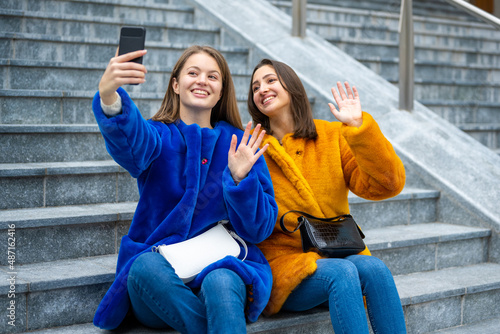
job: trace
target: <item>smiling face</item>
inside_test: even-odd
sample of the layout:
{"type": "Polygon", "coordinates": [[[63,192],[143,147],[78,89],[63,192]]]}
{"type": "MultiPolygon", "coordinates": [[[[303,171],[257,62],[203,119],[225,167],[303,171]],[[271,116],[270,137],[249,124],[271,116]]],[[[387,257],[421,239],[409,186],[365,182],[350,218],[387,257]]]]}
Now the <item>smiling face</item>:
{"type": "Polygon", "coordinates": [[[222,78],[221,71],[215,59],[203,52],[191,55],[186,61],[177,78],[173,79],[172,87],[175,93],[179,95],[180,105],[180,116],[193,113],[208,112],[209,116],[213,107],[216,105],[222,94],[222,78]]]}
{"type": "Polygon", "coordinates": [[[278,116],[278,117],[284,113],[290,113],[290,96],[279,80],[275,70],[271,65],[265,65],[256,70],[252,79],[252,84],[253,100],[256,106],[260,111],[271,119],[278,116]]]}

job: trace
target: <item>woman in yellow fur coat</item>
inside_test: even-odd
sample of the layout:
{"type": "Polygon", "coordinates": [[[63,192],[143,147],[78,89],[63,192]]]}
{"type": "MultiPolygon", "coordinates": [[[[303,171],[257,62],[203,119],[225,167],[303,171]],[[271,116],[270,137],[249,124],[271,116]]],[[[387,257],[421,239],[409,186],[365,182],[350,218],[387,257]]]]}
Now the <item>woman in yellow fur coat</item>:
{"type": "MultiPolygon", "coordinates": [[[[364,295],[371,325],[375,333],[406,333],[403,310],[391,272],[382,261],[370,255],[369,250],[343,258],[324,258],[314,252],[303,253],[299,233],[285,233],[280,229],[279,218],[289,210],[301,210],[318,217],[331,217],[349,213],[348,198],[349,190],[361,197],[372,200],[380,200],[397,195],[404,188],[405,178],[404,166],[372,117],[362,110],[357,90],[345,82],[345,92],[340,82],[331,91],[339,109],[329,102],[330,111],[341,122],[330,122],[314,119],[304,87],[295,72],[286,64],[264,58],[254,69],[248,97],[248,108],[255,124],[260,123],[267,133],[262,143],[270,145],[264,155],[270,171],[279,210],[277,223],[271,236],[259,245],[271,265],[273,276],[273,285],[270,300],[264,312],[269,315],[276,313],[280,310],[302,311],[321,305],[329,306],[332,323],[335,333],[369,333],[363,299],[364,295]]],[[[290,214],[285,217],[286,227],[291,230],[297,226],[297,215],[290,214]]]]}

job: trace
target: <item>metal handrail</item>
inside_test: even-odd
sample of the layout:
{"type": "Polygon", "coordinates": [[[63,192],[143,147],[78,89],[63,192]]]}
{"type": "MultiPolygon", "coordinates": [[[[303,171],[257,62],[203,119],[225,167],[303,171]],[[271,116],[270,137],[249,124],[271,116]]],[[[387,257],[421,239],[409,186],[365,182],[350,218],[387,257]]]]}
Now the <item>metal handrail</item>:
{"type": "MultiPolygon", "coordinates": [[[[401,12],[399,30],[400,37],[399,52],[399,109],[403,110],[412,111],[413,107],[414,89],[414,38],[413,27],[412,0],[402,0],[401,5],[401,12]]],[[[500,19],[463,0],[444,0],[456,7],[462,9],[499,29],[500,29],[500,19]]]]}
{"type": "Polygon", "coordinates": [[[306,28],[307,6],[307,0],[293,0],[292,5],[292,36],[301,37],[306,37],[306,28]]]}
{"type": "Polygon", "coordinates": [[[399,51],[399,109],[411,112],[413,110],[414,90],[414,39],[412,5],[412,0],[402,0],[401,5],[401,12],[399,26],[399,37],[400,35],[399,51]]]}
{"type": "Polygon", "coordinates": [[[466,11],[470,14],[494,26],[496,29],[500,29],[500,19],[493,15],[467,2],[462,0],[444,0],[447,2],[458,8],[462,9],[466,11]]]}

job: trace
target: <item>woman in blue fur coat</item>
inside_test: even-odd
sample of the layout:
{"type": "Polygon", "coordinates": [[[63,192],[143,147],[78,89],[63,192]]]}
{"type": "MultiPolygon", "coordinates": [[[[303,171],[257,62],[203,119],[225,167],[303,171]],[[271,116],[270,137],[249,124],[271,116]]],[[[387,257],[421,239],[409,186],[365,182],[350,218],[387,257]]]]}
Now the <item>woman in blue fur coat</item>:
{"type": "Polygon", "coordinates": [[[192,46],[185,51],[174,67],[161,108],[151,120],[144,120],[129,96],[121,86],[125,84],[137,84],[145,82],[146,67],[129,61],[146,54],[145,49],[112,58],[99,84],[99,91],[93,100],[93,110],[108,151],[115,161],[137,179],[140,197],[128,234],[122,238],[115,280],[101,302],[94,317],[94,325],[106,329],[113,329],[119,326],[130,310],[143,325],[159,328],[171,327],[182,333],[246,333],[246,319],[255,322],[268,301],[272,282],[270,267],[260,250],[255,246],[271,234],[277,217],[277,208],[269,172],[262,156],[267,147],[258,150],[264,131],[259,134],[260,124],[255,128],[254,136],[250,136],[250,122],[243,132],[236,102],[235,91],[227,63],[218,51],[210,47],[192,46]],[[221,220],[230,220],[230,227],[248,244],[248,254],[245,261],[229,256],[208,266],[191,282],[184,284],[163,256],[151,251],[154,246],[180,242],[201,234],[221,220]]]}

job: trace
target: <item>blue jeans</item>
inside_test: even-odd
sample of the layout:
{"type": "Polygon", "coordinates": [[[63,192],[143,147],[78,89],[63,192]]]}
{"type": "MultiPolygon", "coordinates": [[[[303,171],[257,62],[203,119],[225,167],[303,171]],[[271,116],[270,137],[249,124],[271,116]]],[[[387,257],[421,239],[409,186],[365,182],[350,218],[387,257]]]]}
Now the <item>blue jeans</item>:
{"type": "Polygon", "coordinates": [[[135,316],[144,325],[155,328],[172,328],[182,333],[246,333],[246,321],[244,311],[246,303],[246,286],[240,277],[232,271],[227,269],[217,269],[209,273],[204,279],[200,288],[196,293],[185,285],[162,255],[151,252],[140,255],[133,263],[128,276],[128,291],[135,316]]]}
{"type": "Polygon", "coordinates": [[[290,295],[284,305],[282,309],[293,311],[304,311],[323,304],[329,306],[331,321],[336,334],[350,333],[357,334],[369,332],[363,300],[363,296],[366,296],[367,311],[374,334],[382,333],[393,334],[406,333],[404,315],[401,303],[391,272],[381,260],[375,257],[360,255],[353,255],[342,259],[331,258],[318,260],[316,272],[304,280],[290,295]]]}

